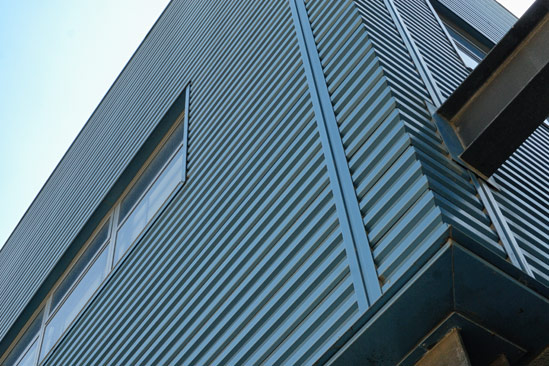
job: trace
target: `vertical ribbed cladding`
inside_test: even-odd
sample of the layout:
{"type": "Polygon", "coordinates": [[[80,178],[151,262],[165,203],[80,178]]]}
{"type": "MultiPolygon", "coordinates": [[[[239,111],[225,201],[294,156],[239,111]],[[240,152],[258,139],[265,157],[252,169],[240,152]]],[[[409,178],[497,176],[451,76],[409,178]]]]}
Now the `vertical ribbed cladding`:
{"type": "Polygon", "coordinates": [[[416,155],[397,106],[393,91],[356,8],[351,1],[310,1],[306,2],[312,27],[351,172],[365,226],[374,254],[374,258],[384,290],[396,282],[400,275],[421,257],[425,258],[426,251],[434,249],[446,236],[446,229],[416,155]]]}
{"type": "Polygon", "coordinates": [[[502,189],[498,191],[493,190],[494,196],[500,207],[529,265],[537,279],[549,286],[549,127],[543,123],[516,151],[493,176],[495,180],[502,189]]]}
{"type": "Polygon", "coordinates": [[[114,273],[48,360],[47,365],[165,365],[308,364],[325,352],[358,317],[358,308],[307,85],[288,1],[212,2],[209,8],[182,9],[184,2],[173,2],[170,15],[178,19],[169,32],[179,34],[190,23],[196,22],[181,41],[170,45],[182,55],[182,62],[170,64],[176,74],[180,66],[194,68],[190,112],[188,177],[185,185],[157,221],[114,273]]]}
{"type": "Polygon", "coordinates": [[[501,39],[514,24],[517,18],[500,4],[495,0],[430,0],[434,3],[439,3],[452,12],[495,44],[501,39]]]}
{"type": "MultiPolygon", "coordinates": [[[[413,145],[415,154],[428,181],[429,188],[434,194],[436,204],[442,213],[444,221],[473,239],[503,256],[505,255],[496,233],[467,171],[452,160],[434,126],[425,104],[425,100],[429,100],[426,89],[417,72],[399,33],[383,0],[355,1],[365,25],[395,98],[399,117],[404,123],[413,145]]],[[[423,19],[427,14],[418,10],[413,14],[420,15],[414,23],[429,23],[429,19],[423,19]]],[[[399,10],[404,18],[404,12],[416,11],[415,7],[407,7],[399,10]]],[[[427,29],[422,32],[432,34],[443,30],[439,28],[427,29]]],[[[418,45],[422,54],[424,50],[418,45]]]]}
{"type": "Polygon", "coordinates": [[[444,98],[447,98],[461,83],[467,77],[468,72],[464,66],[455,49],[448,39],[441,25],[435,17],[425,0],[393,0],[407,28],[412,36],[436,82],[444,98]]]}

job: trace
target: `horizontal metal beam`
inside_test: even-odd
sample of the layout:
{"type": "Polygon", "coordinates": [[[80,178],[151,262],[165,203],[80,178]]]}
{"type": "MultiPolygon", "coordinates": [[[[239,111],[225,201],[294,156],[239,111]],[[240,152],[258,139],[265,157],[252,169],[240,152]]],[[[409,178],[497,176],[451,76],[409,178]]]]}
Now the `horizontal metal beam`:
{"type": "Polygon", "coordinates": [[[485,59],[439,109],[438,113],[446,120],[455,135],[459,144],[457,153],[460,159],[469,165],[477,172],[486,177],[494,173],[520,145],[543,121],[549,114],[549,41],[549,0],[538,0],[485,59]]]}

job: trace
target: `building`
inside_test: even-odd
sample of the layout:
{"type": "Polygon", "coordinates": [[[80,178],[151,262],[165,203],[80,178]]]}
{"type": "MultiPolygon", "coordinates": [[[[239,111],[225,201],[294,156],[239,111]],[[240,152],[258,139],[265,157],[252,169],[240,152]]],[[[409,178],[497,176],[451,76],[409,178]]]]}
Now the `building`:
{"type": "MultiPolygon", "coordinates": [[[[529,90],[545,74],[547,58],[524,88],[532,106],[518,122],[515,99],[498,110],[508,112],[530,137],[508,132],[483,161],[474,161],[482,153],[466,154],[492,130],[475,131],[481,137],[456,148],[450,135],[459,111],[482,102],[480,90],[487,89],[494,70],[522,59],[505,61],[532,38],[547,21],[548,2],[539,0],[505,38],[516,19],[493,0],[366,0],[172,1],[97,108],[0,253],[0,365],[351,365],[426,365],[437,357],[448,357],[447,346],[459,353],[455,365],[472,365],[542,364],[549,342],[549,126],[530,117],[542,113],[548,84],[529,90]],[[489,171],[510,146],[522,144],[492,175],[489,171]]],[[[490,98],[494,107],[515,85],[490,98]]],[[[493,125],[501,126],[505,113],[498,113],[493,125]]],[[[469,131],[465,123],[453,132],[469,131]]],[[[548,47],[536,48],[545,56],[548,47]]]]}

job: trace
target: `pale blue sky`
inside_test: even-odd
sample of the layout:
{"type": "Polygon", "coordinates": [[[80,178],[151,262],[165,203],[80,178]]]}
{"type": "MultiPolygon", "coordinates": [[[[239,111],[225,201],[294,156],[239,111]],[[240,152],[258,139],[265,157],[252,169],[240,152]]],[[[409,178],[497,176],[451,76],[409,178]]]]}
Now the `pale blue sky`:
{"type": "Polygon", "coordinates": [[[36,195],[82,127],[167,4],[167,0],[0,0],[0,247],[3,245],[36,195]]]}
{"type": "MultiPolygon", "coordinates": [[[[67,149],[115,79],[167,4],[169,0],[0,0],[0,244],[1,248],[67,149]]],[[[525,11],[531,0],[502,0],[502,2],[518,15],[525,11]]]]}

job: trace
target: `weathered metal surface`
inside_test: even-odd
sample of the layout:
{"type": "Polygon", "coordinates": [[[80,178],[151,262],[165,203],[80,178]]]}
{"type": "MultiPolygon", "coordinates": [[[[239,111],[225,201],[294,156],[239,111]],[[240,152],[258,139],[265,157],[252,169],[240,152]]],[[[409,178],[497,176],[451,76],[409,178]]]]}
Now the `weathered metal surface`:
{"type": "Polygon", "coordinates": [[[547,347],[549,336],[546,330],[549,325],[549,319],[546,315],[549,310],[549,289],[532,280],[525,281],[521,272],[497,256],[486,260],[479,257],[469,250],[450,240],[398,291],[389,290],[390,297],[383,296],[380,302],[360,317],[353,328],[318,361],[318,365],[389,365],[412,366],[452,328],[462,329],[462,337],[473,365],[488,365],[501,354],[506,354],[513,364],[538,354],[547,347]]]}
{"type": "Polygon", "coordinates": [[[491,362],[489,366],[511,366],[510,362],[504,354],[500,354],[495,360],[491,362]]]}
{"type": "Polygon", "coordinates": [[[416,363],[416,366],[471,366],[470,360],[462,340],[458,329],[454,328],[446,335],[416,363]]]}
{"type": "Polygon", "coordinates": [[[528,366],[544,366],[548,364],[549,364],[549,347],[544,350],[536,357],[532,361],[528,363],[528,366]]]}

